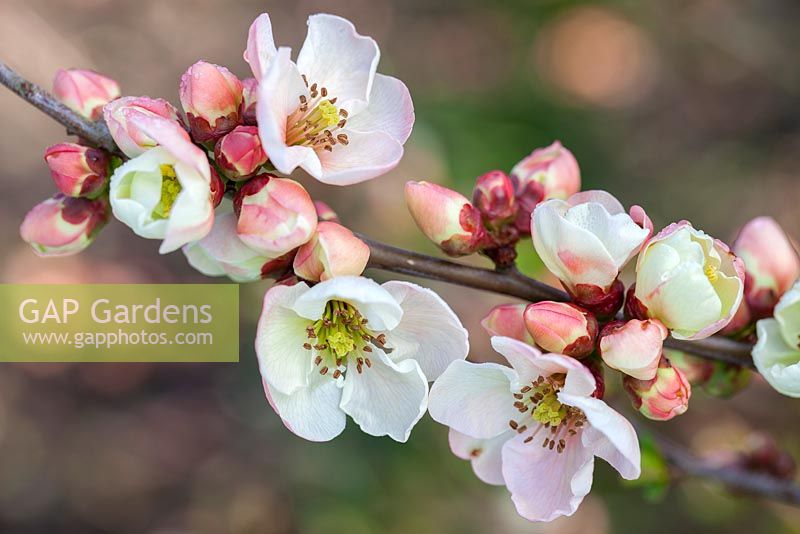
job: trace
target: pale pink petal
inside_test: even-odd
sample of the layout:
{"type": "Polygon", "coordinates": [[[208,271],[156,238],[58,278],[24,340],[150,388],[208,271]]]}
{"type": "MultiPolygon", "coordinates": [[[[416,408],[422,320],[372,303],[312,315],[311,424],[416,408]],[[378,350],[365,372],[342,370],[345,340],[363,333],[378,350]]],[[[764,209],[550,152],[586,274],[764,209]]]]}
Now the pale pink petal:
{"type": "Polygon", "coordinates": [[[429,406],[429,412],[434,420],[450,427],[461,433],[483,439],[492,438],[509,429],[509,421],[519,419],[520,412],[513,406],[515,400],[512,394],[512,388],[516,379],[514,371],[508,367],[492,363],[477,364],[456,359],[432,385],[429,406]]]}
{"type": "Polygon", "coordinates": [[[175,121],[161,117],[137,113],[130,116],[129,121],[164,148],[177,160],[191,167],[205,182],[210,188],[210,166],[205,152],[192,143],[187,132],[175,121]]]}
{"type": "Polygon", "coordinates": [[[337,106],[345,109],[353,115],[360,111],[366,104],[372,88],[372,81],[375,74],[380,55],[378,46],[372,38],[359,35],[352,23],[342,17],[326,14],[319,14],[308,17],[308,33],[297,59],[297,65],[300,72],[306,76],[310,84],[316,83],[327,88],[330,95],[338,99],[337,106]]]}
{"type": "Polygon", "coordinates": [[[594,457],[590,450],[582,446],[580,439],[567,439],[566,448],[560,453],[534,442],[524,443],[521,435],[507,441],[502,450],[502,465],[503,477],[519,514],[530,521],[550,521],[559,517],[572,515],[591,489],[594,463],[594,457]]]}
{"type": "Polygon", "coordinates": [[[534,340],[526,328],[523,315],[528,304],[504,304],[495,307],[482,319],[481,325],[490,336],[500,336],[513,338],[534,346],[534,340]]]}
{"type": "Polygon", "coordinates": [[[349,142],[348,146],[336,145],[332,151],[322,151],[318,154],[321,165],[321,172],[315,175],[314,169],[304,166],[304,169],[321,182],[333,185],[349,185],[362,182],[383,175],[396,167],[403,155],[403,145],[387,133],[378,131],[367,133],[346,129],[337,131],[348,136],[349,142]]]}
{"type": "Polygon", "coordinates": [[[583,445],[605,460],[617,470],[623,478],[630,480],[639,478],[641,470],[641,457],[639,443],[635,430],[629,421],[601,400],[594,398],[568,394],[563,391],[558,394],[559,402],[581,409],[587,418],[589,425],[582,434],[581,438],[583,445]]]}
{"type": "Polygon", "coordinates": [[[287,175],[300,166],[315,177],[322,173],[322,168],[318,157],[312,148],[305,146],[286,146],[287,119],[299,106],[299,96],[307,94],[307,89],[299,72],[289,56],[291,50],[281,47],[263,77],[259,82],[256,111],[260,136],[263,148],[268,155],[273,166],[280,172],[287,175]]]}
{"type": "Polygon", "coordinates": [[[398,281],[390,281],[381,286],[391,294],[404,311],[400,324],[387,336],[387,346],[393,349],[389,355],[396,362],[409,358],[416,360],[429,381],[436,380],[452,361],[466,358],[469,351],[468,334],[451,308],[433,291],[408,282],[398,281]]]}
{"type": "Polygon", "coordinates": [[[473,470],[478,478],[485,483],[493,485],[504,485],[502,474],[502,446],[515,434],[510,430],[491,439],[477,439],[450,429],[449,434],[449,442],[451,450],[457,457],[471,461],[473,470]]]}
{"type": "Polygon", "coordinates": [[[265,293],[262,312],[258,322],[255,347],[259,363],[259,369],[263,378],[271,385],[273,390],[289,395],[300,389],[309,385],[309,376],[314,368],[312,352],[304,349],[303,344],[307,338],[306,328],[311,324],[309,320],[297,315],[291,308],[295,301],[310,289],[305,283],[299,283],[293,286],[275,285],[265,293]]]}
{"type": "Polygon", "coordinates": [[[567,199],[567,203],[572,206],[591,202],[601,204],[611,216],[625,212],[624,207],[615,197],[606,191],[602,190],[590,190],[576,193],[567,199]]]}
{"type": "Polygon", "coordinates": [[[317,284],[295,302],[293,308],[297,314],[315,321],[321,317],[327,303],[332,300],[338,300],[350,303],[367,319],[371,329],[379,331],[390,331],[397,327],[401,320],[404,311],[391,294],[374,281],[368,278],[351,276],[340,276],[317,284]]]}
{"type": "Polygon", "coordinates": [[[269,386],[267,382],[263,381],[265,394],[270,404],[288,429],[300,437],[311,441],[320,442],[328,441],[338,436],[344,430],[346,423],[346,416],[339,406],[342,393],[336,382],[329,377],[312,373],[309,385],[299,389],[290,395],[284,394],[269,386]]]}
{"type": "Polygon", "coordinates": [[[359,373],[354,357],[350,356],[344,382],[341,403],[341,409],[353,419],[365,433],[376,436],[387,435],[399,442],[407,441],[412,429],[425,412],[428,404],[428,383],[416,361],[408,359],[397,363],[393,362],[382,350],[377,349],[370,353],[364,353],[360,356],[370,359],[371,365],[364,365],[359,373]]]}
{"type": "Polygon", "coordinates": [[[404,83],[396,78],[376,73],[367,108],[350,118],[347,123],[348,128],[354,131],[363,132],[383,131],[389,134],[401,144],[405,143],[411,133],[415,118],[413,103],[408,89],[404,83]]]}
{"type": "Polygon", "coordinates": [[[273,37],[273,33],[270,18],[268,14],[264,13],[257,17],[249,28],[247,46],[243,56],[246,62],[250,65],[254,77],[258,80],[263,77],[271,61],[277,52],[273,37]]]}

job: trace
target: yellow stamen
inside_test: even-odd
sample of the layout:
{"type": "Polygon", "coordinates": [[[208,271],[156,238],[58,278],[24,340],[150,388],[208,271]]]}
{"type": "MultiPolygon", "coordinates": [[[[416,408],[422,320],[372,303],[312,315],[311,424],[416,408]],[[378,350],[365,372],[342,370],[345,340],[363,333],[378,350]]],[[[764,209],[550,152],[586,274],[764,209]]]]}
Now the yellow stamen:
{"type": "Polygon", "coordinates": [[[172,165],[162,164],[160,170],[162,175],[161,192],[161,196],[159,202],[153,210],[152,214],[153,218],[162,219],[168,218],[171,210],[182,188],[176,176],[175,170],[172,165]]]}
{"type": "Polygon", "coordinates": [[[707,263],[704,268],[704,273],[708,280],[712,283],[716,282],[718,278],[718,269],[713,264],[707,263]]]}

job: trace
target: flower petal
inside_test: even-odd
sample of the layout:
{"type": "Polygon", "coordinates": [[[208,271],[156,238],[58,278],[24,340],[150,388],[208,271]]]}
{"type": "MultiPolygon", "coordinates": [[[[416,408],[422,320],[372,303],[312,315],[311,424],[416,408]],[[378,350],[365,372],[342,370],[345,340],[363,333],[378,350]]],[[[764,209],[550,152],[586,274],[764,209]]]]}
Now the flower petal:
{"type": "Polygon", "coordinates": [[[268,155],[273,166],[282,173],[288,175],[299,166],[314,176],[321,175],[322,169],[318,157],[312,148],[305,146],[286,146],[287,119],[299,106],[299,97],[306,94],[307,90],[300,74],[289,56],[291,50],[281,47],[272,61],[263,78],[259,81],[256,111],[260,138],[264,150],[268,155]]]}
{"type": "Polygon", "coordinates": [[[303,348],[303,344],[307,338],[306,328],[310,324],[309,320],[298,315],[291,309],[296,300],[310,290],[305,283],[299,283],[293,286],[275,285],[265,293],[262,313],[259,319],[255,343],[261,375],[271,386],[273,390],[289,395],[301,388],[309,385],[309,375],[314,367],[311,352],[303,348]]]}
{"type": "Polygon", "coordinates": [[[435,421],[448,426],[461,433],[481,439],[493,438],[509,429],[509,421],[518,419],[520,413],[513,405],[515,401],[511,393],[517,379],[516,373],[508,367],[493,363],[476,364],[462,360],[455,360],[432,385],[429,406],[429,412],[435,421]]]}
{"type": "Polygon", "coordinates": [[[552,353],[542,354],[538,349],[518,340],[505,337],[496,336],[491,339],[493,348],[506,358],[519,375],[519,384],[526,384],[535,380],[540,376],[548,376],[555,373],[563,373],[567,374],[564,390],[570,393],[588,396],[594,392],[596,385],[593,375],[580,361],[564,355],[552,353]]]}
{"type": "Polygon", "coordinates": [[[357,114],[348,119],[348,128],[354,131],[363,132],[383,131],[387,133],[401,144],[405,143],[411,133],[415,118],[413,103],[408,89],[404,83],[398,79],[387,75],[376,74],[370,95],[368,106],[357,114]]]}
{"type": "Polygon", "coordinates": [[[635,431],[630,422],[600,399],[571,395],[563,391],[558,394],[559,401],[582,410],[586,417],[590,426],[583,431],[581,438],[583,445],[593,451],[595,455],[604,459],[618,471],[623,478],[630,480],[637,479],[641,472],[641,457],[638,439],[635,431]]]}
{"type": "Polygon", "coordinates": [[[295,302],[293,308],[297,314],[308,319],[317,320],[322,316],[326,305],[330,300],[338,300],[350,303],[367,319],[371,329],[381,331],[390,331],[397,327],[403,317],[403,310],[394,298],[388,291],[372,280],[364,277],[348,276],[343,276],[330,279],[316,285],[295,302]]]}
{"type": "Polygon", "coordinates": [[[329,378],[315,373],[310,379],[308,386],[300,388],[290,395],[283,394],[271,387],[263,380],[264,391],[270,404],[288,429],[300,437],[308,440],[317,442],[328,441],[336,437],[344,430],[346,423],[346,415],[339,407],[342,391],[335,381],[329,378]]]}
{"type": "Polygon", "coordinates": [[[523,443],[523,436],[518,436],[506,442],[502,450],[502,465],[503,477],[519,514],[532,521],[550,521],[558,517],[572,515],[591,489],[594,463],[594,455],[576,439],[568,439],[563,453],[558,453],[538,443],[523,443]]]}
{"type": "Polygon", "coordinates": [[[394,349],[389,355],[395,362],[410,358],[416,360],[429,381],[436,380],[452,361],[466,358],[469,351],[468,334],[455,313],[435,292],[412,283],[400,281],[391,281],[382,285],[394,298],[403,310],[403,316],[396,328],[392,330],[388,338],[388,346],[394,349]]]}
{"type": "Polygon", "coordinates": [[[777,320],[770,318],[758,321],[757,325],[758,341],[752,352],[753,360],[758,370],[769,384],[778,392],[791,397],[800,397],[800,350],[789,346],[783,337],[780,326],[777,320]]]}
{"type": "Polygon", "coordinates": [[[297,59],[298,68],[307,78],[310,84],[316,83],[327,88],[329,93],[338,99],[337,106],[345,108],[353,116],[365,107],[370,94],[380,55],[378,46],[372,38],[359,35],[352,23],[342,17],[326,14],[316,14],[308,18],[308,33],[297,59]]]}
{"type": "Polygon", "coordinates": [[[243,56],[245,60],[250,66],[256,80],[260,80],[264,75],[273,57],[277,54],[277,50],[274,41],[270,18],[268,14],[264,13],[256,18],[249,28],[247,46],[243,56]]]}
{"type": "Polygon", "coordinates": [[[478,478],[485,483],[493,485],[504,485],[502,474],[501,455],[503,444],[515,435],[511,430],[490,439],[477,439],[450,429],[449,434],[449,443],[452,452],[460,458],[471,461],[473,470],[478,478]]]}
{"type": "Polygon", "coordinates": [[[129,121],[164,148],[168,152],[179,162],[191,167],[200,177],[206,185],[210,188],[210,166],[205,152],[198,147],[190,140],[189,135],[177,121],[158,116],[138,113],[130,115],[129,121]]]}
{"type": "Polygon", "coordinates": [[[338,131],[348,136],[349,142],[347,146],[335,146],[332,151],[321,151],[318,155],[321,165],[321,172],[317,175],[308,168],[304,167],[309,173],[323,183],[335,185],[349,185],[362,182],[382,175],[390,171],[397,166],[403,155],[403,145],[389,134],[379,131],[365,133],[346,128],[338,131]]]}
{"type": "Polygon", "coordinates": [[[344,383],[341,405],[341,409],[351,417],[365,433],[376,436],[387,435],[399,442],[406,442],[412,429],[425,412],[428,402],[428,383],[416,361],[408,359],[398,363],[392,362],[382,350],[376,350],[371,353],[362,355],[370,358],[371,366],[362,366],[362,372],[358,372],[354,359],[350,356],[344,383]]]}

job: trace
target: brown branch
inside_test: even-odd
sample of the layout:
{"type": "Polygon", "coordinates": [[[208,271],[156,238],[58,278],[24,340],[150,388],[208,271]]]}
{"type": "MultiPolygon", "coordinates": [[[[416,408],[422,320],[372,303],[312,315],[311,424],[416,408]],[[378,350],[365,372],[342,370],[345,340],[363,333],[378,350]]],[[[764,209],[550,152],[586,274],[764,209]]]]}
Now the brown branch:
{"type": "Polygon", "coordinates": [[[696,457],[683,447],[662,437],[654,436],[662,455],[674,469],[689,476],[701,478],[717,482],[732,490],[797,506],[800,505],[800,485],[791,480],[785,480],[731,465],[718,465],[711,461],[696,457]]]}
{"type": "MultiPolygon", "coordinates": [[[[402,249],[366,239],[371,251],[369,267],[433,280],[438,280],[463,286],[511,296],[531,302],[545,300],[565,301],[567,297],[565,292],[524,276],[515,269],[499,271],[469,266],[402,249]]],[[[674,467],[685,473],[718,481],[731,488],[795,505],[800,504],[800,485],[736,468],[713,466],[695,457],[677,445],[659,440],[664,455],[674,467]]],[[[0,82],[21,97],[67,128],[68,133],[77,135],[89,143],[120,155],[104,123],[88,121],[61,104],[42,88],[24,79],[8,66],[0,62],[0,82]]],[[[717,336],[705,340],[689,342],[669,339],[667,345],[705,358],[753,367],[750,355],[751,346],[717,336]]]]}
{"type": "MultiPolygon", "coordinates": [[[[371,253],[369,267],[430,279],[437,280],[515,297],[531,302],[546,300],[565,301],[569,299],[566,292],[525,276],[514,269],[502,271],[498,271],[464,265],[448,260],[436,258],[394,247],[362,237],[370,245],[371,253]]],[[[752,346],[719,336],[715,336],[707,339],[695,341],[686,341],[669,338],[665,343],[667,347],[681,350],[705,358],[740,365],[755,369],[750,354],[752,346]]]]}
{"type": "Polygon", "coordinates": [[[36,84],[25,79],[4,63],[0,61],[0,83],[49,116],[66,127],[68,133],[83,138],[91,144],[117,154],[121,155],[104,122],[100,121],[94,122],[85,119],[61,103],[41,87],[36,84]]]}

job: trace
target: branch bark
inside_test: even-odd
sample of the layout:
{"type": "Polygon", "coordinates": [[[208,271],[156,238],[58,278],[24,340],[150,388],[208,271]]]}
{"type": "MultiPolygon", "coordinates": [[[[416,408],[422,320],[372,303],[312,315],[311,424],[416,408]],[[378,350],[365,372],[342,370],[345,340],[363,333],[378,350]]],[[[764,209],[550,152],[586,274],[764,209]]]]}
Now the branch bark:
{"type": "MultiPolygon", "coordinates": [[[[370,268],[450,283],[509,296],[532,302],[544,300],[564,301],[568,298],[565,292],[522,275],[517,269],[493,270],[470,266],[406,250],[364,238],[371,250],[370,268]]],[[[714,466],[696,457],[678,445],[659,439],[663,454],[676,469],[691,475],[715,480],[733,489],[800,506],[800,485],[736,468],[714,466]]],[[[104,123],[89,121],[67,108],[41,87],[26,80],[5,64],[0,61],[0,83],[67,128],[68,133],[79,136],[88,143],[121,155],[104,123]]],[[[753,368],[750,345],[717,336],[696,342],[667,339],[667,346],[709,359],[731,363],[753,368]]]]}

